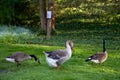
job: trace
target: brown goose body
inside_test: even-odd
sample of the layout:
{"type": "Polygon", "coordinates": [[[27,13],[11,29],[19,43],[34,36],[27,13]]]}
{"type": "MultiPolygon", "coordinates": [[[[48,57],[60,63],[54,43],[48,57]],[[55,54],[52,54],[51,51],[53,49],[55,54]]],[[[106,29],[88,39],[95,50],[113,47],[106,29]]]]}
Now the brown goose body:
{"type": "Polygon", "coordinates": [[[36,56],[34,55],[29,55],[22,52],[16,52],[14,53],[5,59],[10,62],[16,62],[18,67],[18,64],[19,66],[21,62],[25,60],[28,60],[34,58],[36,62],[40,63],[36,56]]]}
{"type": "Polygon", "coordinates": [[[86,58],[86,62],[89,61],[91,61],[95,63],[102,63],[106,60],[108,56],[107,52],[103,53],[101,52],[99,52],[91,56],[87,59],[86,58]]]}
{"type": "Polygon", "coordinates": [[[86,62],[91,61],[95,63],[103,63],[105,60],[106,62],[106,60],[108,56],[105,46],[105,40],[103,38],[103,52],[97,52],[97,53],[92,55],[87,59],[85,60],[86,62]]]}
{"type": "Polygon", "coordinates": [[[55,67],[59,68],[61,64],[62,64],[71,58],[72,52],[73,44],[71,40],[67,40],[65,46],[66,44],[66,49],[62,50],[57,50],[49,52],[45,52],[44,50],[43,54],[44,53],[46,57],[46,61],[49,66],[51,67],[55,67]]]}

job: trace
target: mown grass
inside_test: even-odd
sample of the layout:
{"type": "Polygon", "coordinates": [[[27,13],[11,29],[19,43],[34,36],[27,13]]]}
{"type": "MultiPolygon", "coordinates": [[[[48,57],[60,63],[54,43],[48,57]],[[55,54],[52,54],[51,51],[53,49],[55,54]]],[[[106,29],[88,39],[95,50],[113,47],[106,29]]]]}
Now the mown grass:
{"type": "MultiPolygon", "coordinates": [[[[44,50],[54,50],[59,48],[63,49],[63,47],[61,46],[48,46],[40,45],[16,44],[2,44],[0,45],[1,49],[0,63],[1,64],[0,69],[0,79],[3,80],[40,80],[57,80],[55,79],[62,80],[81,80],[79,79],[86,80],[107,80],[119,80],[120,78],[119,73],[120,75],[119,66],[120,66],[119,61],[120,58],[119,53],[120,50],[116,50],[112,49],[113,50],[108,50],[109,54],[109,56],[106,62],[100,65],[98,64],[89,63],[85,63],[84,60],[91,54],[97,51],[97,50],[93,49],[96,47],[94,45],[88,46],[87,45],[84,49],[85,45],[83,45],[80,47],[75,47],[74,49],[72,58],[67,62],[61,66],[60,70],[56,70],[55,68],[51,68],[47,65],[45,61],[45,57],[42,52],[44,50]],[[29,54],[35,54],[40,59],[41,63],[40,65],[36,63],[32,60],[30,60],[23,62],[21,66],[17,67],[16,68],[16,64],[11,63],[4,60],[5,57],[16,51],[21,51],[25,52],[29,54]],[[91,50],[90,48],[91,46],[91,50]]],[[[100,48],[96,48],[100,51],[102,49],[100,48]]]]}
{"type": "Polygon", "coordinates": [[[62,30],[57,34],[52,36],[51,39],[47,40],[43,38],[43,41],[39,42],[41,43],[32,44],[28,43],[22,44],[17,43],[17,42],[13,44],[12,42],[10,43],[0,43],[0,80],[119,80],[120,78],[120,67],[119,69],[120,64],[119,59],[120,61],[120,46],[119,48],[120,42],[120,30],[119,26],[110,26],[106,27],[88,27],[90,28],[83,27],[80,29],[70,30],[69,28],[65,28],[67,29],[66,31],[62,31],[62,30]],[[71,59],[62,65],[61,66],[60,70],[56,70],[55,68],[50,68],[46,63],[44,54],[41,52],[45,50],[48,51],[59,49],[64,49],[64,43],[67,39],[71,39],[74,43],[74,48],[73,53],[71,59]],[[34,60],[32,60],[24,61],[21,66],[17,67],[16,68],[16,64],[5,61],[5,57],[6,57],[16,51],[21,51],[30,54],[35,54],[40,59],[41,63],[40,65],[34,62],[34,60]],[[88,63],[84,62],[85,59],[92,54],[99,51],[102,51],[102,38],[105,38],[106,40],[106,47],[109,55],[107,61],[102,64],[95,64],[91,62],[88,63]]]}

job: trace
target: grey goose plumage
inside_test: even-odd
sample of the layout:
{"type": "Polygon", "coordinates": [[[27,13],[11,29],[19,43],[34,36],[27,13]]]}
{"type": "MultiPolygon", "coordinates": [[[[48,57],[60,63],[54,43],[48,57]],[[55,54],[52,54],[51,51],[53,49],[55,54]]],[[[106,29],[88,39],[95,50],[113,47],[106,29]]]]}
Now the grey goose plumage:
{"type": "Polygon", "coordinates": [[[51,67],[55,67],[59,68],[61,64],[62,64],[71,58],[72,53],[73,43],[71,40],[67,40],[65,44],[66,45],[66,49],[62,50],[57,50],[49,52],[47,52],[43,51],[44,55],[45,53],[46,59],[47,64],[51,67]]]}
{"type": "Polygon", "coordinates": [[[95,63],[103,63],[105,60],[106,62],[106,60],[108,56],[108,54],[106,50],[105,43],[105,39],[103,39],[103,52],[97,52],[97,53],[92,55],[87,59],[85,60],[86,62],[91,61],[95,63]]]}
{"type": "Polygon", "coordinates": [[[6,58],[7,61],[12,62],[16,62],[17,64],[17,66],[21,64],[22,61],[27,60],[34,58],[34,60],[40,64],[40,62],[36,56],[34,55],[29,55],[22,52],[16,52],[6,58]]]}

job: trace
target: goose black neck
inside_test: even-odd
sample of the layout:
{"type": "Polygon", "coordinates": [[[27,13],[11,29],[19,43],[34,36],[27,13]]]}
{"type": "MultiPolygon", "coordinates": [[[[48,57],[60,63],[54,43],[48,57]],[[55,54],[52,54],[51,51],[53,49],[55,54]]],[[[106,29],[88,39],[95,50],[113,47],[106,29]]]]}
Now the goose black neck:
{"type": "Polygon", "coordinates": [[[106,50],[105,45],[105,39],[103,39],[103,52],[107,51],[106,50]]]}
{"type": "Polygon", "coordinates": [[[34,57],[34,60],[40,64],[40,63],[36,56],[34,55],[30,55],[33,59],[34,57]]]}

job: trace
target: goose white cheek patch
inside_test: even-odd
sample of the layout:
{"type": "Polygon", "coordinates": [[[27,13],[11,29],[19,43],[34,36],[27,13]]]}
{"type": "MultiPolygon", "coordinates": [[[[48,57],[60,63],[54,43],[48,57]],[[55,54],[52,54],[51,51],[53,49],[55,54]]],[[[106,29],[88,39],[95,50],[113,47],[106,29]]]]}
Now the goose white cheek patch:
{"type": "Polygon", "coordinates": [[[87,58],[90,60],[92,58],[87,58]]]}

